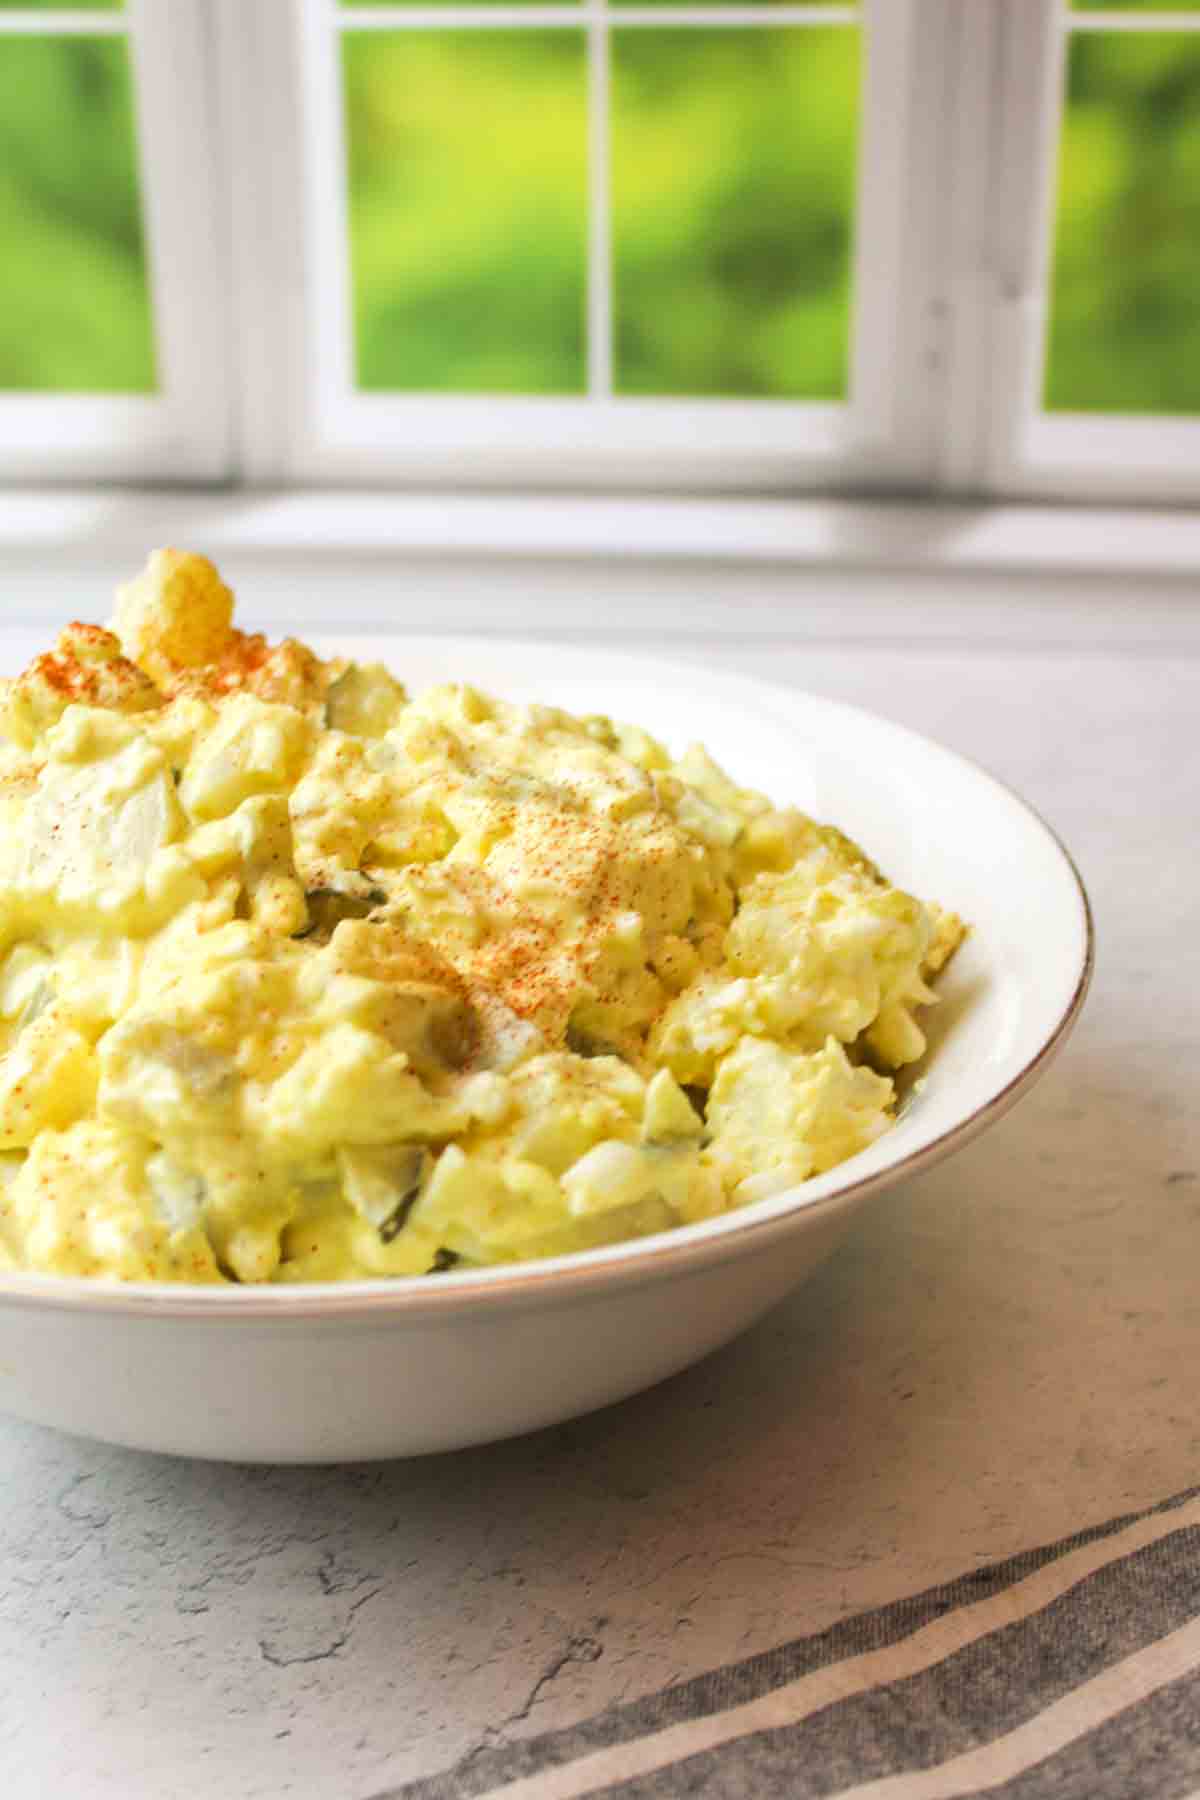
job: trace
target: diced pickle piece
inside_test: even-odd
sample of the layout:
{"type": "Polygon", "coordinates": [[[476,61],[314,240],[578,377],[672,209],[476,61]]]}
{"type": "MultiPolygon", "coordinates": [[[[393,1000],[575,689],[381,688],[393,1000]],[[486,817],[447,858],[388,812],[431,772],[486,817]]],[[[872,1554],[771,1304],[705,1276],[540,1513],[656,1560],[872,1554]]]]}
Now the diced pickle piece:
{"type": "Polygon", "coordinates": [[[391,1242],[403,1228],[432,1165],[428,1150],[419,1145],[402,1144],[374,1149],[339,1149],[337,1159],[344,1194],[354,1208],[378,1230],[383,1243],[391,1242]]]}

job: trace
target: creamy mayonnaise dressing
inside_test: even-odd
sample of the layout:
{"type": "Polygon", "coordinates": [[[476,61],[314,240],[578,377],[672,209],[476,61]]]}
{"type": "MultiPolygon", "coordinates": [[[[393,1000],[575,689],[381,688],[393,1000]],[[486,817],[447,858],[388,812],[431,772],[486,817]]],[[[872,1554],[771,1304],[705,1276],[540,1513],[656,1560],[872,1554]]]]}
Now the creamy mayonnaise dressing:
{"type": "Polygon", "coordinates": [[[962,938],[960,921],[893,888],[842,834],[735,785],[697,745],[678,760],[642,728],[492,698],[464,684],[410,696],[385,668],[322,660],[293,640],[272,647],[233,628],[233,597],[203,557],[161,550],[119,595],[112,630],[74,624],[3,693],[0,815],[0,1265],[126,1279],[267,1281],[394,1275],[556,1254],[696,1221],[835,1165],[873,1141],[892,1122],[892,1069],[923,1054],[917,1011],[934,998],[926,983],[962,938]]]}

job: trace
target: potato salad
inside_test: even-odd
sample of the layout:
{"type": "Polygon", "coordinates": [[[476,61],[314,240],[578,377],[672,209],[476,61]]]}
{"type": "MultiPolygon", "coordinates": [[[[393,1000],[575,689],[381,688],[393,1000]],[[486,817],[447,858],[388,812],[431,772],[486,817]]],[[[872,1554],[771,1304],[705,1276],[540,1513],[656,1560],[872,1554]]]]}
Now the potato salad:
{"type": "Polygon", "coordinates": [[[0,696],[0,1268],[127,1280],[247,1283],[403,1276],[552,1256],[699,1221],[827,1170],[870,1144],[893,1122],[893,1071],[921,1056],[929,983],[964,934],[958,918],[895,888],[840,831],[738,786],[695,744],[678,758],[640,726],[498,699],[461,683],[409,695],[397,674],[238,631],[230,591],[204,557],[163,549],[120,591],[110,627],[73,623],[0,696]]]}

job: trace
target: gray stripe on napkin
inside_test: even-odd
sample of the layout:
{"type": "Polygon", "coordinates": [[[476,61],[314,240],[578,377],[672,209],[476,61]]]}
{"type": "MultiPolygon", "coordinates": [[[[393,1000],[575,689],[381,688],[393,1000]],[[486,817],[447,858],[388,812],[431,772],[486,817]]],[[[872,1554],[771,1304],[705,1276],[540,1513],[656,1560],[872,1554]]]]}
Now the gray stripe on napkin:
{"type": "Polygon", "coordinates": [[[1185,1800],[1200,1788],[1200,1676],[1198,1672],[1169,1685],[1008,1782],[985,1789],[989,1800],[1185,1800]]]}
{"type": "Polygon", "coordinates": [[[851,1657],[888,1648],[949,1613],[997,1594],[1070,1552],[1119,1533],[1139,1521],[1170,1513],[1200,1494],[1195,1487],[1142,1510],[1125,1514],[1045,1546],[1024,1551],[946,1583],[844,1620],[822,1632],[794,1639],[767,1651],[617,1707],[575,1725],[508,1744],[482,1748],[448,1770],[378,1793],[373,1800],[472,1800],[517,1779],[573,1762],[582,1756],[636,1740],[682,1722],[719,1713],[769,1693],[805,1675],[851,1657]]]}
{"type": "Polygon", "coordinates": [[[1176,1533],[1099,1570],[1042,1610],[984,1637],[926,1670],[827,1707],[791,1726],[745,1735],[637,1778],[591,1790],[597,1800],[679,1800],[701,1793],[708,1800],[747,1800],[751,1796],[787,1796],[789,1800],[825,1800],[845,1789],[886,1776],[928,1770],[1011,1731],[1105,1669],[1195,1618],[1200,1610],[1200,1528],[1176,1533]]]}

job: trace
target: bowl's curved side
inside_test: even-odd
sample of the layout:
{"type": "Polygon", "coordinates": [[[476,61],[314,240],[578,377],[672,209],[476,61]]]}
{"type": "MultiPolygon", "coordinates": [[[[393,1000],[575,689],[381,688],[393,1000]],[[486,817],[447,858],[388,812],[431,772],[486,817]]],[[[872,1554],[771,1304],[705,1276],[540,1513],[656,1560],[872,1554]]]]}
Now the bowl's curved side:
{"type": "Polygon", "coordinates": [[[0,1409],[38,1423],[144,1450],[242,1462],[323,1463],[401,1457],[476,1445],[550,1425],[636,1393],[720,1347],[770,1310],[834,1249],[860,1201],[848,1197],[842,1204],[801,1216],[783,1246],[773,1242],[711,1265],[662,1268],[659,1279],[582,1296],[566,1290],[499,1313],[298,1317],[213,1320],[0,1307],[0,1409]]]}

